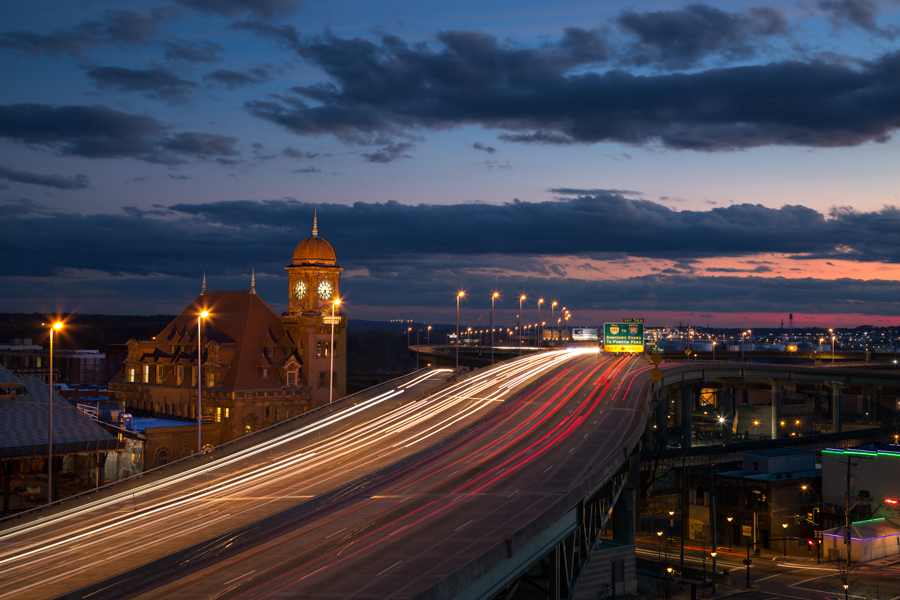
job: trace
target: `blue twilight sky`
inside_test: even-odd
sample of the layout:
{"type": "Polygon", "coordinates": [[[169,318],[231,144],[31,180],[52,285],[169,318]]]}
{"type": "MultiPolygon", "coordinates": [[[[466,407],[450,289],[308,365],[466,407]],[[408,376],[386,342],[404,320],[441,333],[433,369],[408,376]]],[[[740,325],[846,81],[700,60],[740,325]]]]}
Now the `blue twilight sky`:
{"type": "Polygon", "coordinates": [[[774,326],[791,311],[801,325],[900,324],[900,227],[897,129],[900,117],[900,0],[806,0],[779,2],[471,2],[454,3],[262,0],[83,1],[68,3],[36,1],[0,7],[0,205],[4,233],[0,311],[177,312],[195,296],[204,269],[213,289],[245,289],[254,268],[261,295],[278,311],[287,305],[286,265],[294,246],[310,233],[313,210],[318,207],[320,234],[334,245],[344,271],[342,290],[351,317],[451,321],[456,290],[467,290],[466,320],[486,313],[491,290],[501,290],[499,321],[513,323],[519,295],[559,300],[580,324],[641,314],[655,321],[774,326]]]}

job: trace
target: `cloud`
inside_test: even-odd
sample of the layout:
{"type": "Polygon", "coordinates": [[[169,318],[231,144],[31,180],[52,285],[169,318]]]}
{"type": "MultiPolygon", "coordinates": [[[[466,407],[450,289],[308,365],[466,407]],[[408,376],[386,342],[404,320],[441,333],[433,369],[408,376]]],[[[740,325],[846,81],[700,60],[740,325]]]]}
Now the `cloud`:
{"type": "Polygon", "coordinates": [[[102,19],[84,21],[70,29],[60,29],[48,34],[25,31],[11,31],[0,34],[0,48],[16,53],[35,56],[41,55],[56,56],[64,54],[78,58],[83,57],[88,49],[105,45],[128,45],[132,44],[147,45],[153,40],[162,22],[175,16],[173,10],[164,8],[153,11],[149,16],[143,12],[132,10],[106,10],[102,19]]]}
{"type": "Polygon", "coordinates": [[[271,80],[271,76],[268,69],[264,67],[256,67],[245,71],[239,71],[228,69],[220,69],[208,74],[203,77],[204,80],[210,82],[226,87],[232,90],[237,88],[251,86],[271,80]]]}
{"type": "Polygon", "coordinates": [[[239,153],[235,150],[236,138],[215,134],[192,132],[169,134],[169,127],[149,116],[125,113],[100,105],[87,105],[55,106],[37,104],[0,105],[0,137],[28,145],[42,146],[60,154],[93,158],[134,158],[152,163],[177,164],[184,162],[184,155],[203,159],[231,157],[239,153]]]}
{"type": "Polygon", "coordinates": [[[370,153],[362,153],[368,162],[381,163],[385,163],[392,162],[400,158],[412,158],[406,152],[413,148],[412,144],[407,142],[388,142],[377,151],[370,153]]]}
{"type": "Polygon", "coordinates": [[[292,173],[303,174],[315,174],[320,173],[323,171],[316,167],[307,167],[305,168],[301,168],[292,170],[292,173]]]}
{"type": "Polygon", "coordinates": [[[657,64],[669,69],[681,69],[691,67],[709,55],[720,54],[732,60],[750,58],[756,54],[756,47],[751,43],[761,38],[776,35],[784,35],[787,30],[787,20],[778,10],[767,7],[754,7],[742,13],[729,13],[702,3],[692,3],[678,10],[650,12],[625,11],[617,19],[618,26],[624,32],[639,39],[620,55],[622,63],[636,65],[657,64]]]}
{"type": "Polygon", "coordinates": [[[164,100],[171,104],[182,104],[189,100],[193,89],[197,87],[196,83],[179,77],[165,68],[157,67],[146,70],[138,70],[119,67],[103,67],[90,70],[87,74],[100,89],[114,89],[121,92],[142,92],[145,97],[164,100]]]}
{"type": "Polygon", "coordinates": [[[66,177],[57,174],[51,175],[36,174],[18,170],[14,170],[0,165],[0,179],[17,182],[55,188],[62,190],[70,190],[87,189],[90,185],[89,179],[86,175],[80,174],[70,177],[66,177]]]}
{"type": "Polygon", "coordinates": [[[193,63],[200,63],[204,62],[209,63],[216,62],[221,59],[221,55],[225,50],[220,44],[209,42],[202,42],[198,43],[178,40],[176,41],[168,41],[163,44],[167,48],[164,55],[167,60],[178,60],[193,63]]]}
{"type": "Polygon", "coordinates": [[[317,152],[302,151],[291,147],[286,147],[281,151],[284,155],[291,158],[300,159],[306,158],[307,159],[313,159],[318,157],[321,154],[317,152]]]}
{"type": "Polygon", "coordinates": [[[229,17],[248,13],[256,17],[265,19],[288,16],[300,10],[300,3],[294,0],[175,0],[181,5],[201,12],[205,14],[229,17]]]}
{"type": "MultiPolygon", "coordinates": [[[[461,285],[474,296],[491,289],[550,291],[566,298],[569,309],[684,310],[713,313],[768,312],[900,314],[900,281],[761,277],[721,272],[702,272],[694,266],[699,257],[776,252],[803,253],[804,261],[809,255],[834,253],[826,238],[841,239],[856,250],[848,260],[891,257],[900,263],[900,216],[896,207],[869,212],[839,211],[831,218],[801,207],[768,208],[751,204],[677,213],[650,202],[610,196],[533,203],[433,205],[401,205],[397,203],[311,204],[290,200],[230,201],[123,209],[120,213],[81,214],[53,211],[26,198],[0,203],[0,217],[32,242],[26,247],[13,247],[0,268],[4,280],[29,275],[32,291],[47,285],[65,286],[68,298],[92,297],[100,288],[117,297],[126,292],[141,298],[181,298],[185,291],[180,278],[197,280],[196,263],[222,278],[242,276],[251,267],[277,274],[298,242],[308,236],[314,207],[319,209],[319,233],[335,247],[341,265],[360,275],[346,275],[341,288],[359,304],[394,307],[401,296],[408,305],[444,306],[449,293],[461,285]],[[676,262],[664,273],[620,279],[580,280],[566,273],[591,271],[579,265],[590,259],[622,260],[648,255],[676,262]],[[76,273],[97,272],[91,291],[68,285],[76,273]],[[128,283],[136,278],[147,278],[141,285],[128,283]],[[573,262],[559,257],[585,257],[573,262]],[[102,251],[116,246],[116,253],[102,251]]],[[[279,302],[284,287],[278,282],[267,301],[279,302]]],[[[31,296],[22,288],[13,299],[31,296]]]]}
{"type": "Polygon", "coordinates": [[[548,190],[551,193],[566,196],[586,196],[633,195],[642,195],[642,192],[636,191],[613,189],[602,189],[594,188],[590,189],[576,188],[552,188],[548,190]]]}
{"type": "Polygon", "coordinates": [[[188,180],[193,179],[191,176],[182,174],[180,175],[167,174],[167,177],[171,179],[178,180],[188,180]]]}
{"type": "Polygon", "coordinates": [[[891,40],[896,39],[898,32],[898,28],[892,25],[882,28],[877,25],[877,18],[879,11],[879,5],[872,0],[820,0],[817,4],[818,8],[825,12],[829,21],[836,30],[849,25],[858,27],[866,31],[891,40]]]}
{"type": "Polygon", "coordinates": [[[360,38],[344,39],[329,33],[304,39],[291,27],[245,22],[237,26],[277,40],[326,73],[327,80],[293,88],[283,95],[248,101],[245,106],[250,113],[300,135],[332,135],[348,143],[374,144],[386,137],[398,139],[424,129],[436,130],[475,125],[502,131],[498,139],[518,143],[555,144],[592,144],[606,142],[706,151],[727,151],[764,146],[840,147],[887,141],[900,124],[900,94],[895,82],[900,63],[900,52],[852,64],[817,59],[639,76],[615,69],[600,72],[587,67],[587,58],[559,40],[532,48],[513,48],[484,33],[463,31],[441,32],[436,37],[439,48],[421,44],[411,46],[394,36],[383,36],[377,43],[360,38]]]}
{"type": "Polygon", "coordinates": [[[709,267],[705,269],[706,272],[715,273],[765,273],[770,272],[774,269],[763,265],[761,265],[751,269],[728,268],[722,267],[709,267]]]}
{"type": "Polygon", "coordinates": [[[475,149],[484,151],[490,154],[497,152],[495,148],[489,146],[485,146],[482,142],[476,142],[471,146],[475,149]]]}

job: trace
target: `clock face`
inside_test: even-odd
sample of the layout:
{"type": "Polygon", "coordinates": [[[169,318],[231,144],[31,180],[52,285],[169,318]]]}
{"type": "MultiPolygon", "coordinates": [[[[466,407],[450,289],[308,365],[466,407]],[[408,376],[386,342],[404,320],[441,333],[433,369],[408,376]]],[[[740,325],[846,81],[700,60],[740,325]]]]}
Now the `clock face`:
{"type": "Polygon", "coordinates": [[[333,286],[331,282],[327,281],[321,281],[318,286],[318,295],[321,300],[326,301],[331,299],[333,294],[333,286]]]}
{"type": "Polygon", "coordinates": [[[305,297],[306,293],[306,284],[302,281],[298,281],[294,287],[294,294],[297,299],[301,300],[305,297]]]}

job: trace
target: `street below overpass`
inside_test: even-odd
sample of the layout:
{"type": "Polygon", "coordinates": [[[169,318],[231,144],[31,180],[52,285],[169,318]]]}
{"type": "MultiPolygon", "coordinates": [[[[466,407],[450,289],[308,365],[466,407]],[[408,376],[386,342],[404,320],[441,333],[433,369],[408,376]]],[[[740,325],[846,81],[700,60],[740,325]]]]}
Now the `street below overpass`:
{"type": "Polygon", "coordinates": [[[639,356],[616,357],[584,351],[557,351],[538,354],[495,366],[432,394],[421,395],[422,387],[433,386],[448,373],[425,372],[419,380],[351,405],[344,405],[261,442],[223,456],[202,457],[169,475],[115,489],[92,500],[0,532],[0,599],[75,597],[213,598],[289,596],[304,597],[411,597],[431,587],[541,512],[597,464],[623,458],[623,440],[643,423],[649,367],[639,356]]]}

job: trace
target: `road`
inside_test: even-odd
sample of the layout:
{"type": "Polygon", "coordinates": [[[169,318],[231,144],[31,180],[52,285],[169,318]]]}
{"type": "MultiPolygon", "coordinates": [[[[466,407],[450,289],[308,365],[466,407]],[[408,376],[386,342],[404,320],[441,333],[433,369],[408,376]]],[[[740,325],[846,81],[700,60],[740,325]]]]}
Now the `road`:
{"type": "Polygon", "coordinates": [[[446,378],[447,372],[425,374],[420,380],[300,424],[296,429],[221,458],[211,455],[198,458],[195,466],[145,483],[141,480],[75,508],[58,510],[44,518],[0,532],[0,598],[52,598],[148,565],[138,582],[154,575],[154,562],[211,539],[218,541],[179,561],[183,568],[214,557],[254,534],[254,523],[283,519],[286,526],[306,513],[343,506],[356,490],[345,487],[410,457],[474,423],[536,378],[584,355],[573,351],[543,353],[496,366],[446,389],[413,402],[427,381],[446,378]]]}
{"type": "Polygon", "coordinates": [[[206,599],[298,597],[309,598],[412,598],[440,582],[454,581],[452,575],[539,515],[601,463],[624,460],[623,443],[636,429],[643,430],[645,394],[651,366],[640,356],[615,357],[594,352],[570,357],[554,375],[498,408],[477,427],[403,471],[375,493],[361,494],[345,503],[338,503],[256,546],[219,557],[189,573],[135,595],[143,599],[206,599]]]}
{"type": "MultiPolygon", "coordinates": [[[[751,586],[759,587],[757,591],[741,594],[740,598],[747,600],[772,600],[779,598],[798,600],[823,600],[827,597],[844,598],[842,579],[837,569],[826,561],[817,564],[814,558],[785,557],[768,553],[761,556],[754,556],[750,569],[751,586]]],[[[857,565],[852,567],[849,576],[845,575],[851,586],[848,590],[848,598],[859,600],[884,600],[900,598],[900,565],[882,566],[857,565]]],[[[738,551],[733,552],[720,548],[717,557],[717,568],[730,570],[732,586],[728,588],[719,587],[718,592],[743,590],[746,586],[746,567],[743,563],[745,554],[738,551]]],[[[658,550],[651,541],[639,542],[638,556],[652,560],[657,560],[658,550]]],[[[699,549],[685,548],[685,563],[700,569],[699,549]]],[[[677,565],[679,560],[678,548],[674,548],[673,563],[677,565]]]]}

